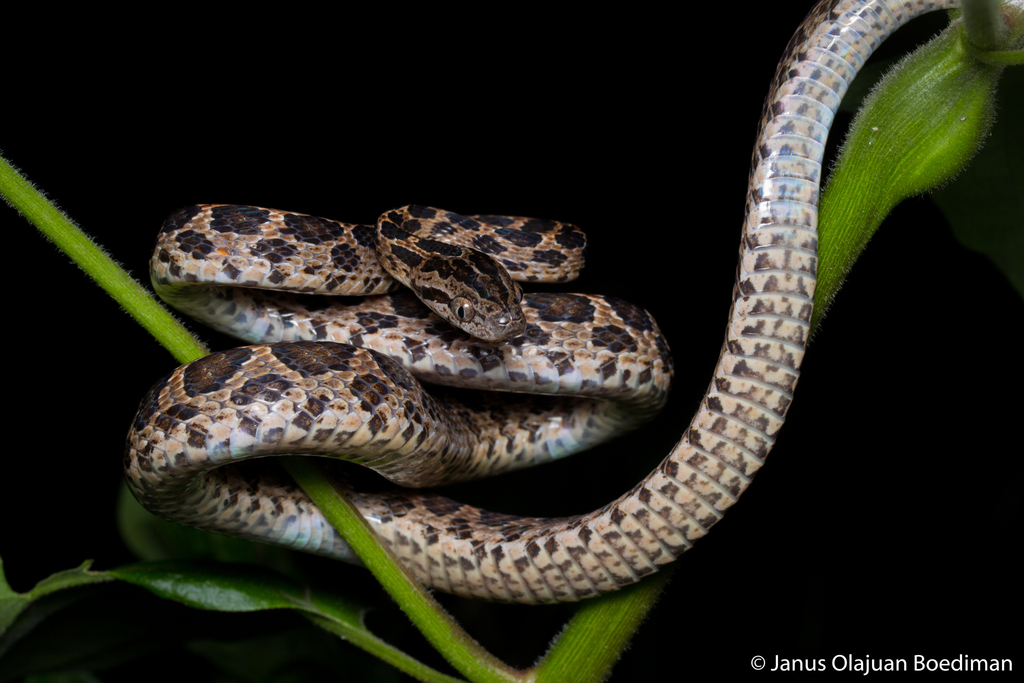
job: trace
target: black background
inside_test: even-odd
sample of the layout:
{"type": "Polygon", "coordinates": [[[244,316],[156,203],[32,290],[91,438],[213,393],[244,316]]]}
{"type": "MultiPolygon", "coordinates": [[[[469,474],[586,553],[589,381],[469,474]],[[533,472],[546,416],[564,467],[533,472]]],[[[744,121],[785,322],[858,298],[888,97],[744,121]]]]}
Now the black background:
{"type": "MultiPolygon", "coordinates": [[[[26,66],[25,82],[44,82],[50,91],[19,97],[0,139],[3,153],[130,271],[144,281],[153,236],[167,213],[190,203],[250,203],[361,223],[399,204],[420,203],[466,213],[506,213],[572,221],[589,232],[589,266],[568,291],[600,292],[631,300],[654,314],[676,353],[678,371],[672,401],[657,422],[631,437],[551,467],[457,490],[452,496],[503,512],[548,516],[589,512],[631,487],[671,449],[695,410],[718,355],[733,275],[750,154],[767,82],[802,9],[789,7],[742,20],[738,32],[718,14],[457,18],[466,24],[347,22],[295,31],[271,17],[250,17],[260,31],[187,20],[165,35],[141,30],[120,42],[68,53],[60,69],[26,66]]],[[[1024,306],[1001,275],[981,256],[961,249],[932,203],[915,199],[897,210],[865,252],[810,349],[797,397],[781,439],[757,482],[711,534],[680,560],[667,591],[616,670],[615,680],[637,680],[661,670],[687,675],[749,672],[751,657],[957,657],[1008,657],[1020,652],[1009,621],[1020,609],[1019,563],[1010,550],[1019,544],[1021,369],[1011,355],[1024,306]]],[[[9,268],[23,281],[8,288],[6,402],[7,430],[0,556],[15,591],[91,557],[102,570],[132,561],[113,524],[123,439],[139,398],[175,362],[147,334],[9,208],[0,215],[9,268]]],[[[528,666],[543,650],[572,610],[451,602],[471,633],[515,666],[528,666]]],[[[309,557],[310,571],[343,586],[360,570],[309,557]]],[[[934,22],[899,40],[913,46],[936,28],[934,22]]],[[[217,349],[232,344],[192,326],[217,349]]],[[[414,649],[415,635],[387,638],[414,649]]]]}

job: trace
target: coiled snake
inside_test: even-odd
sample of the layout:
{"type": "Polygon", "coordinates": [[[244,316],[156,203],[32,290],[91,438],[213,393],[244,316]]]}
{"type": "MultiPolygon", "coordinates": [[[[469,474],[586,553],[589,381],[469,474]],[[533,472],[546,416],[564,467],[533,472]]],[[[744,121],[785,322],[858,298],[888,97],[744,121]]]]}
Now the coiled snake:
{"type": "MultiPolygon", "coordinates": [[[[169,303],[250,341],[309,340],[268,343],[214,354],[172,372],[144,398],[127,441],[124,470],[132,492],[150,510],[179,522],[345,559],[349,549],[297,487],[271,472],[220,467],[272,448],[275,453],[321,453],[333,445],[400,484],[419,486],[480,476],[573,452],[648,418],[664,400],[672,367],[666,346],[649,315],[623,302],[580,295],[526,296],[524,333],[515,308],[522,294],[493,264],[438,242],[457,232],[526,280],[568,278],[583,243],[577,232],[564,224],[497,217],[466,218],[416,206],[383,214],[376,230],[252,207],[213,206],[184,208],[166,221],[153,261],[153,284],[169,303]],[[355,281],[363,294],[381,294],[391,286],[380,265],[416,270],[425,276],[420,295],[457,324],[483,315],[513,336],[484,330],[493,341],[476,340],[442,322],[403,293],[347,307],[289,299],[277,302],[239,289],[198,288],[195,284],[259,286],[341,294],[355,281]],[[454,397],[447,413],[380,350],[429,373],[423,378],[440,384],[472,376],[491,389],[552,393],[566,384],[586,397],[570,418],[558,406],[523,414],[523,401],[486,401],[487,422],[454,397]],[[535,269],[505,251],[518,244],[541,258],[535,269]],[[400,232],[420,228],[425,232],[396,247],[383,246],[400,232]],[[469,273],[469,293],[451,289],[469,273]],[[358,249],[380,245],[377,260],[358,249]],[[326,270],[330,261],[350,278],[326,270]],[[453,255],[458,266],[434,258],[453,255]]],[[[817,264],[816,208],[823,150],[834,110],[863,62],[885,37],[920,13],[955,6],[957,2],[846,2],[819,2],[789,42],[766,101],[752,165],[738,270],[726,338],[710,386],[693,421],[666,459],[631,491],[596,512],[566,519],[532,519],[489,513],[430,494],[407,491],[376,495],[351,493],[352,499],[380,536],[421,581],[437,590],[493,600],[533,603],[578,600],[633,583],[689,549],[743,493],[771,450],[792,398],[809,330],[817,264]]]]}

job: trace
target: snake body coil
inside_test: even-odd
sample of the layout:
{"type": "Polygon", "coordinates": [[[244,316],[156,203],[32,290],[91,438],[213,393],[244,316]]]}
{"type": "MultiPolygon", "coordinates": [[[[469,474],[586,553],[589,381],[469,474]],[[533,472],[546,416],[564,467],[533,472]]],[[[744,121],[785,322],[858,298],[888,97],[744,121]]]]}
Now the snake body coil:
{"type": "MultiPolygon", "coordinates": [[[[390,286],[377,264],[344,250],[375,239],[363,228],[339,238],[337,222],[246,207],[191,207],[170,218],[163,231],[186,246],[182,253],[157,248],[153,281],[171,303],[204,319],[223,318],[221,328],[253,340],[326,339],[368,346],[288,341],[220,352],[173,371],[145,398],[128,439],[125,467],[129,487],[148,509],[181,522],[343,558],[348,548],[299,489],[269,473],[218,467],[272,444],[278,452],[325,453],[338,443],[346,453],[368,445],[356,458],[401,483],[420,486],[479,475],[563,455],[645,420],[663,402],[671,369],[666,346],[648,314],[622,302],[580,295],[538,295],[525,298],[525,333],[506,341],[480,341],[454,331],[401,294],[351,308],[262,300],[256,305],[236,289],[200,295],[186,283],[280,285],[342,293],[339,281],[314,265],[331,259],[376,295],[390,286]],[[483,425],[456,398],[447,414],[387,354],[443,382],[472,375],[494,389],[551,393],[567,385],[595,399],[568,420],[559,413],[518,413],[518,402],[488,406],[496,420],[483,425]],[[203,230],[227,233],[256,248],[283,247],[246,266],[203,230]],[[420,450],[434,452],[440,464],[425,463],[420,450]],[[267,225],[279,231],[269,238],[256,235],[267,225]]],[[[624,496],[592,513],[566,519],[531,519],[492,514],[427,493],[407,492],[350,496],[378,534],[425,585],[447,592],[494,600],[532,603],[577,600],[631,584],[689,549],[743,493],[773,446],[792,398],[809,330],[817,264],[817,201],[824,145],[835,109],[864,61],[890,33],[921,13],[954,6],[956,1],[821,1],[800,26],[784,53],[765,106],[753,159],[737,276],[725,342],[709,389],[682,439],[655,470],[624,496]]],[[[528,219],[443,217],[434,234],[487,223],[496,232],[475,232],[473,247],[491,254],[513,271],[521,267],[491,235],[529,243],[542,260],[558,266],[580,241],[562,224],[530,225],[528,219]]],[[[458,318],[477,312],[443,286],[435,297],[458,318]]],[[[418,268],[444,247],[429,246],[389,258],[418,268]]],[[[452,268],[430,265],[428,278],[444,283],[452,268]]],[[[505,315],[503,326],[517,327],[514,304],[505,315]]],[[[516,304],[516,285],[506,285],[505,303],[516,304]]]]}

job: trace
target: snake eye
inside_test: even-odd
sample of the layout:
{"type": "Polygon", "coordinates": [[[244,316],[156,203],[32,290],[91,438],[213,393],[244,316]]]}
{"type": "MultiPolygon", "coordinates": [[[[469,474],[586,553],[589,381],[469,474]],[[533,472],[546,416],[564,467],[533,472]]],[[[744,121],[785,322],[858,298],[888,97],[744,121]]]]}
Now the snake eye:
{"type": "Polygon", "coordinates": [[[524,295],[523,290],[519,287],[517,287],[516,303],[520,303],[523,301],[524,295]]]}
{"type": "Polygon", "coordinates": [[[471,320],[473,317],[473,307],[471,302],[465,297],[455,297],[450,303],[450,308],[453,314],[461,321],[471,320]]]}

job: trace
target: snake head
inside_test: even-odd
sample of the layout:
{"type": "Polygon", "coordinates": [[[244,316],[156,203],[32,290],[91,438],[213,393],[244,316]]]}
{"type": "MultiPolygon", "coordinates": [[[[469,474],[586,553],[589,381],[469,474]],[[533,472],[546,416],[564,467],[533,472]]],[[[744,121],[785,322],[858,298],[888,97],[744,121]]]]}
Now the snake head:
{"type": "Polygon", "coordinates": [[[523,297],[522,289],[496,261],[479,251],[445,244],[446,255],[436,254],[424,260],[410,275],[410,287],[429,308],[454,326],[479,339],[495,342],[510,339],[522,334],[526,326],[526,320],[520,305],[523,297]],[[457,255],[450,253],[456,250],[462,252],[457,255]]]}
{"type": "Polygon", "coordinates": [[[465,244],[433,237],[449,236],[460,231],[474,237],[481,226],[476,220],[426,207],[408,206],[385,213],[377,221],[377,249],[381,264],[394,278],[411,289],[430,309],[454,326],[479,339],[494,342],[508,340],[525,332],[526,322],[520,303],[523,297],[522,289],[510,276],[507,270],[490,256],[465,244]]]}

